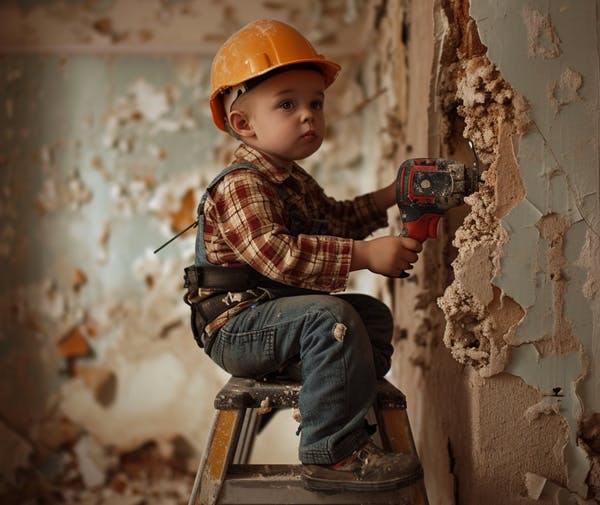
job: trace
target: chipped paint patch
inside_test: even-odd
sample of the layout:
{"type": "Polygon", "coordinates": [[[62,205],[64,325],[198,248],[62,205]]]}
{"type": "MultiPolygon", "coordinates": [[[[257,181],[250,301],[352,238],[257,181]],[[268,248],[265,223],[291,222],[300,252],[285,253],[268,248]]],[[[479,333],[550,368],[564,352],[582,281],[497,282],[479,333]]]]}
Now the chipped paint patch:
{"type": "Polygon", "coordinates": [[[563,72],[558,80],[552,80],[548,85],[548,97],[556,113],[560,112],[563,107],[574,102],[582,99],[579,93],[579,90],[583,84],[583,76],[570,68],[566,68],[563,72]]]}
{"type": "Polygon", "coordinates": [[[560,412],[560,402],[558,396],[545,396],[541,401],[536,404],[531,406],[525,411],[524,415],[528,422],[532,422],[536,420],[540,417],[544,415],[550,415],[554,414],[558,415],[560,412]]]}
{"type": "Polygon", "coordinates": [[[555,58],[560,55],[560,39],[552,23],[551,16],[543,13],[536,9],[531,9],[524,7],[522,11],[522,16],[527,29],[528,45],[528,53],[530,57],[555,58]]]}
{"type": "MultiPolygon", "coordinates": [[[[513,375],[518,376],[543,393],[547,393],[559,388],[563,395],[555,399],[559,414],[566,421],[568,428],[568,441],[562,449],[564,455],[568,477],[569,488],[584,497],[587,493],[587,486],[585,482],[589,469],[590,463],[584,449],[577,442],[579,417],[581,409],[581,401],[576,392],[574,384],[581,378],[583,372],[581,358],[578,352],[568,354],[543,356],[538,352],[533,344],[524,344],[512,350],[511,361],[506,370],[513,375]]],[[[539,410],[539,406],[533,406],[533,412],[539,410]]]]}

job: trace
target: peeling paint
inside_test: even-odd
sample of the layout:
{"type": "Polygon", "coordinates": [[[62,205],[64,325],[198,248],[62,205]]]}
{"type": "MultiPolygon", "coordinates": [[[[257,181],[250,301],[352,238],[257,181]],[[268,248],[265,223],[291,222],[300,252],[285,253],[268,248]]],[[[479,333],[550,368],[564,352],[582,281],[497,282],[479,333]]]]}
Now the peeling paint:
{"type": "Polygon", "coordinates": [[[583,98],[579,94],[579,90],[583,83],[583,76],[570,68],[566,68],[557,81],[551,81],[548,85],[548,96],[556,113],[560,112],[563,107],[583,98]]]}
{"type": "Polygon", "coordinates": [[[560,40],[552,23],[551,16],[543,13],[536,9],[531,9],[527,7],[523,7],[522,16],[527,29],[528,43],[528,53],[530,57],[555,58],[560,55],[560,40]]]}
{"type": "Polygon", "coordinates": [[[261,401],[260,405],[256,412],[260,415],[263,415],[268,413],[272,411],[272,407],[270,405],[270,401],[269,397],[267,397],[261,401]]]}
{"type": "MultiPolygon", "coordinates": [[[[409,413],[419,447],[436,489],[445,485],[447,493],[433,496],[441,502],[451,495],[457,503],[504,503],[512,498],[495,498],[494,490],[511,490],[515,503],[525,497],[558,503],[583,503],[598,496],[598,459],[590,445],[578,438],[584,419],[594,419],[600,400],[598,325],[598,221],[598,119],[594,112],[599,101],[597,50],[598,2],[552,4],[484,1],[471,2],[449,1],[429,6],[434,14],[432,67],[438,70],[427,91],[419,93],[419,64],[430,65],[428,47],[407,61],[410,76],[409,91],[412,101],[428,105],[428,153],[467,160],[464,138],[473,139],[484,170],[479,191],[467,199],[468,209],[446,217],[438,238],[447,233],[456,249],[428,242],[421,259],[427,263],[415,284],[404,281],[395,290],[395,307],[406,338],[396,343],[405,354],[395,366],[405,390],[425,396],[409,413]],[[546,466],[517,440],[543,432],[554,440],[546,466]],[[473,423],[460,430],[446,415],[448,394],[460,407],[460,413],[473,413],[473,423]],[[430,461],[426,457],[447,442],[453,446],[449,461],[430,461]],[[437,302],[445,322],[438,324],[430,295],[445,281],[437,302]],[[501,451],[513,446],[509,473],[503,474],[501,451]],[[451,365],[436,344],[442,331],[445,348],[458,367],[451,365]],[[507,409],[512,413],[509,431],[501,422],[507,409]],[[497,387],[499,394],[487,403],[481,398],[497,387]],[[494,458],[484,452],[493,446],[494,458]],[[446,275],[444,269],[451,262],[451,272],[446,275]]],[[[409,8],[411,33],[429,25],[409,8]]],[[[406,136],[420,123],[413,118],[400,133],[406,136]]]]}
{"type": "Polygon", "coordinates": [[[540,416],[544,415],[559,414],[560,410],[560,402],[558,397],[554,396],[545,396],[541,401],[536,404],[531,406],[525,411],[524,415],[528,422],[533,422],[537,420],[540,416]]]}

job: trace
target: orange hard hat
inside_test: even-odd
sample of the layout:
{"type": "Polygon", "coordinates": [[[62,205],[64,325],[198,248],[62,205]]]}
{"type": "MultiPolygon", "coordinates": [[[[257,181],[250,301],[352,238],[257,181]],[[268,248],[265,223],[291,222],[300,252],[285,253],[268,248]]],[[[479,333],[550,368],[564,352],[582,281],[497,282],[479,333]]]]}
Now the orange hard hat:
{"type": "Polygon", "coordinates": [[[272,20],[260,20],[248,24],[230,37],[219,50],[213,60],[211,68],[211,86],[210,107],[215,125],[223,131],[227,131],[225,120],[226,113],[223,103],[223,92],[248,80],[286,66],[301,64],[310,64],[315,66],[323,73],[326,88],[334,81],[341,67],[336,63],[328,60],[317,52],[307,39],[294,28],[283,22],[272,20]]]}

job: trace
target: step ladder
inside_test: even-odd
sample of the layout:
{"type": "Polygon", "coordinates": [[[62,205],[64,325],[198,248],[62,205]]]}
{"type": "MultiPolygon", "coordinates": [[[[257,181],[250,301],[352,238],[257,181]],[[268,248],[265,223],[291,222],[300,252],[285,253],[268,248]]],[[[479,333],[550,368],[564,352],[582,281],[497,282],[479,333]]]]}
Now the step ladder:
{"type": "MultiPolygon", "coordinates": [[[[403,488],[391,491],[342,493],[335,494],[309,491],[301,485],[301,465],[273,464],[248,464],[261,416],[265,410],[297,407],[300,383],[283,380],[261,381],[232,377],[219,392],[214,401],[216,412],[210,435],[197,473],[188,505],[264,505],[268,504],[285,505],[351,504],[374,505],[428,505],[423,479],[403,488]]],[[[403,393],[386,380],[378,382],[377,400],[372,413],[378,426],[376,441],[387,451],[416,453],[406,410],[406,401],[403,393]]]]}

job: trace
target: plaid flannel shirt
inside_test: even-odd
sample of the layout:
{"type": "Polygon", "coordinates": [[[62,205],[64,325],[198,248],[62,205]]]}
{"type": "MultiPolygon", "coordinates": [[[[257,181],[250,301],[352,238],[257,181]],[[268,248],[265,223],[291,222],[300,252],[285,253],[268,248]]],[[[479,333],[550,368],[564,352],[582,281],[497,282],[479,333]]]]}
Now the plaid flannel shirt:
{"type": "MultiPolygon", "coordinates": [[[[346,201],[337,201],[327,195],[314,179],[296,163],[289,169],[278,167],[257,151],[243,144],[234,153],[235,162],[247,161],[255,165],[259,171],[239,170],[228,174],[208,195],[204,208],[205,221],[204,236],[207,259],[211,264],[229,266],[247,264],[260,273],[278,282],[295,287],[328,292],[342,292],[347,285],[354,239],[363,239],[374,231],[388,224],[387,213],[377,208],[372,192],[346,201]]],[[[259,294],[236,305],[208,324],[205,330],[209,335],[224,324],[228,319],[256,301],[259,294]]],[[[211,296],[210,290],[202,289],[199,297],[211,296]]],[[[237,298],[230,292],[229,297],[237,298]]]]}

